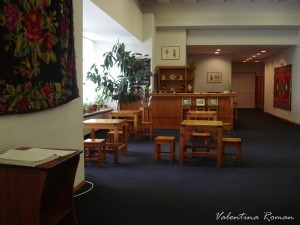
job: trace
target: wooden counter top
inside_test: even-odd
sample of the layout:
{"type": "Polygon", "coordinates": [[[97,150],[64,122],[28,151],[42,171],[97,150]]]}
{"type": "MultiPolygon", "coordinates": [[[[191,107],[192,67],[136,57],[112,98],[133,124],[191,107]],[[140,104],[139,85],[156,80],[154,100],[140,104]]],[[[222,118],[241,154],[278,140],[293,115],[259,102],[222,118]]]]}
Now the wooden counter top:
{"type": "Polygon", "coordinates": [[[235,97],[236,95],[236,93],[232,92],[234,93],[154,93],[150,94],[151,96],[156,97],[235,97]]]}

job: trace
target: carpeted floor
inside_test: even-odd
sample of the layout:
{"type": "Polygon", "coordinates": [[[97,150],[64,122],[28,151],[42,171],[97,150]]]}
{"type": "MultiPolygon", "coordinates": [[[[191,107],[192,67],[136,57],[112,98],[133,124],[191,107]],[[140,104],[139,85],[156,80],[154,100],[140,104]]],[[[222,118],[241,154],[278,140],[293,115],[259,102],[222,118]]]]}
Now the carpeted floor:
{"type": "MultiPolygon", "coordinates": [[[[75,198],[75,207],[79,225],[199,225],[242,225],[246,224],[254,225],[275,224],[285,225],[300,224],[300,127],[274,117],[257,110],[241,109],[239,113],[239,121],[231,136],[242,137],[242,167],[237,167],[233,161],[227,161],[223,168],[216,168],[216,159],[204,158],[190,158],[186,160],[184,166],[180,167],[177,161],[171,165],[167,158],[155,164],[153,142],[145,138],[139,141],[130,140],[128,154],[119,158],[119,165],[114,165],[112,156],[109,156],[107,164],[100,168],[94,163],[87,164],[85,169],[86,180],[92,182],[94,186],[92,190],[75,198]]],[[[177,137],[176,150],[178,155],[179,143],[179,130],[155,130],[154,135],[173,135],[177,137]]],[[[89,189],[91,184],[87,183],[77,194],[89,189]]],[[[103,132],[97,134],[103,137],[103,132]]]]}

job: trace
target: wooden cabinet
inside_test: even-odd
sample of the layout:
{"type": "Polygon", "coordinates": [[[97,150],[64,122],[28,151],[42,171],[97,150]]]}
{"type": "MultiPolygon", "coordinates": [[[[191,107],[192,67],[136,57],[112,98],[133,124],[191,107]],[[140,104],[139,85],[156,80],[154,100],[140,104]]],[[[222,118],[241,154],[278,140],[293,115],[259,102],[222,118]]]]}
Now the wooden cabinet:
{"type": "Polygon", "coordinates": [[[189,66],[158,66],[157,69],[157,85],[158,93],[193,93],[193,81],[192,76],[188,71],[189,66]]]}
{"type": "Polygon", "coordinates": [[[1,189],[0,194],[0,224],[11,225],[29,224],[32,225],[75,225],[77,224],[74,212],[73,203],[73,188],[75,176],[79,159],[79,155],[82,151],[77,151],[72,154],[35,167],[16,166],[0,164],[0,185],[1,189]]]}

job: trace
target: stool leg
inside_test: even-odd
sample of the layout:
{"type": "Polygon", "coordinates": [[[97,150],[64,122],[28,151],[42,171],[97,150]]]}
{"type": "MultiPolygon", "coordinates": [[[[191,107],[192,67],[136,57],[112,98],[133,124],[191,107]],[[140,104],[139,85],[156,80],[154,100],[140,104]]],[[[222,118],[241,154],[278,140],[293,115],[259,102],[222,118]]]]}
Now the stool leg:
{"type": "Polygon", "coordinates": [[[238,150],[237,155],[237,165],[240,166],[241,162],[241,146],[239,143],[238,148],[237,152],[238,150]]]}
{"type": "Polygon", "coordinates": [[[170,144],[170,161],[172,164],[173,160],[173,146],[171,142],[170,144]]]}
{"type": "Polygon", "coordinates": [[[175,161],[175,142],[173,142],[172,145],[171,149],[172,153],[172,162],[175,161]]]}
{"type": "Polygon", "coordinates": [[[102,162],[102,160],[101,156],[102,158],[101,153],[101,145],[98,146],[98,152],[97,150],[98,154],[98,166],[101,166],[102,162]]]}
{"type": "Polygon", "coordinates": [[[106,163],[106,142],[103,146],[103,162],[106,163]]]}
{"type": "Polygon", "coordinates": [[[160,147],[160,144],[156,143],[155,144],[155,157],[156,163],[159,159],[160,147]]]}

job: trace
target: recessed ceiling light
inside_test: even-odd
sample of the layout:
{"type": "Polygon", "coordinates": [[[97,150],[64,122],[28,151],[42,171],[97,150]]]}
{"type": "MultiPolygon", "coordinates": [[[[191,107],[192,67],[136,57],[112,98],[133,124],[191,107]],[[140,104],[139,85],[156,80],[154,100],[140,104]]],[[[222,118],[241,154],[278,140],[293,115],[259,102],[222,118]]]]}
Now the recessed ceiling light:
{"type": "Polygon", "coordinates": [[[261,53],[257,53],[256,55],[261,55],[261,53]]]}
{"type": "Polygon", "coordinates": [[[263,50],[260,52],[264,53],[267,51],[263,50]]]}
{"type": "Polygon", "coordinates": [[[215,54],[219,54],[221,52],[216,51],[215,54]]]}
{"type": "Polygon", "coordinates": [[[257,56],[255,55],[251,56],[254,58],[257,56]]]}
{"type": "Polygon", "coordinates": [[[217,52],[220,52],[222,50],[220,49],[216,49],[217,52]]]}

